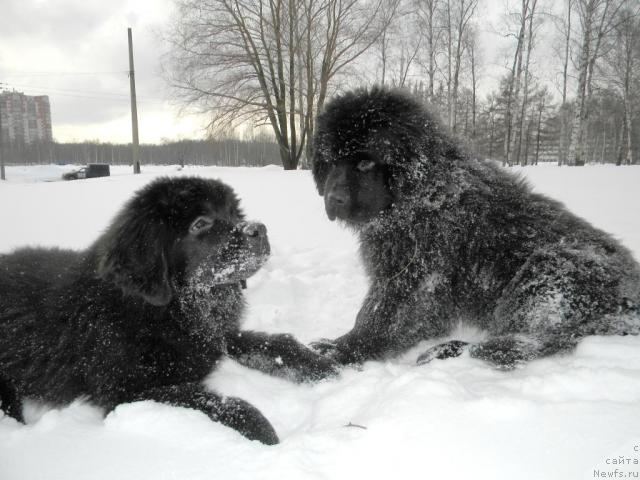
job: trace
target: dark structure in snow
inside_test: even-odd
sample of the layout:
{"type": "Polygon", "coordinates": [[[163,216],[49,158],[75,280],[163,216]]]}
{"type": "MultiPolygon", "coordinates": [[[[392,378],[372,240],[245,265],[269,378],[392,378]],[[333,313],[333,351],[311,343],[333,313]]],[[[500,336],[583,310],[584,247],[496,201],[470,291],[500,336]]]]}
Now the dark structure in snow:
{"type": "Polygon", "coordinates": [[[195,178],[161,178],[141,189],[122,209],[105,233],[85,252],[54,249],[22,249],[0,257],[0,398],[2,410],[21,420],[21,399],[30,398],[61,405],[84,395],[107,411],[124,402],[151,400],[201,410],[212,419],[233,428],[249,438],[273,445],[279,440],[271,425],[257,409],[241,399],[223,397],[204,389],[200,383],[225,353],[249,366],[299,381],[327,376],[334,372],[334,364],[303,346],[288,335],[269,336],[262,333],[238,330],[244,303],[240,285],[263,265],[270,251],[264,225],[245,222],[236,197],[230,187],[218,181],[195,178]]]}
{"type": "Polygon", "coordinates": [[[628,251],[610,236],[570,213],[562,204],[531,191],[525,181],[488,161],[477,160],[464,153],[420,102],[403,93],[377,88],[346,93],[330,102],[318,119],[314,148],[313,175],[330,219],[338,218],[359,233],[361,253],[371,284],[352,331],[333,341],[320,341],[315,346],[342,363],[358,362],[400,352],[422,340],[448,335],[459,320],[468,321],[490,332],[487,341],[470,346],[457,340],[435,346],[419,358],[419,362],[459,355],[467,347],[472,355],[507,369],[532,358],[571,350],[582,337],[594,334],[637,334],[640,329],[640,268],[628,251]]]}

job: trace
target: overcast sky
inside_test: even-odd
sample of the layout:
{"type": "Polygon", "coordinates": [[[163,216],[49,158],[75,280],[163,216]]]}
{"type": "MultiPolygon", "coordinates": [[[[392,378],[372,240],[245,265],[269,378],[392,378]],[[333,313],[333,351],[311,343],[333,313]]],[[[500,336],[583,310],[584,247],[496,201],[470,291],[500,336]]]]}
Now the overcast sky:
{"type": "MultiPolygon", "coordinates": [[[[132,27],[133,33],[140,139],[144,143],[160,142],[163,138],[194,138],[203,136],[204,119],[193,116],[180,116],[169,100],[169,93],[159,73],[163,45],[158,34],[164,28],[172,13],[172,0],[0,0],[0,86],[6,89],[15,89],[31,95],[48,94],[51,104],[54,138],[59,141],[97,139],[101,141],[126,142],[131,140],[127,40],[127,27],[132,27]]],[[[504,9],[506,0],[480,0],[482,19],[479,26],[482,35],[485,89],[492,87],[491,81],[504,73],[502,53],[504,42],[499,36],[491,33],[494,29],[492,23],[504,9]]]]}
{"type": "Polygon", "coordinates": [[[159,61],[162,49],[157,33],[166,23],[173,9],[169,0],[0,0],[0,81],[4,89],[14,89],[31,95],[48,94],[51,104],[54,138],[59,141],[98,139],[102,141],[127,142],[131,140],[131,130],[128,70],[127,27],[132,27],[134,49],[140,137],[141,143],[158,142],[163,138],[201,137],[203,120],[191,116],[180,117],[169,101],[168,92],[159,74],[159,61]]]}

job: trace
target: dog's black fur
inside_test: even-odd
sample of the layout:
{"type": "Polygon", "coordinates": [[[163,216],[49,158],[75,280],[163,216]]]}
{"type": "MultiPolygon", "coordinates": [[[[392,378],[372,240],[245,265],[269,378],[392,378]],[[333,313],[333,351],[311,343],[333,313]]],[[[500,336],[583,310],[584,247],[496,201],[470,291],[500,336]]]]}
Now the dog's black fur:
{"type": "Polygon", "coordinates": [[[200,383],[224,354],[257,369],[301,381],[333,374],[333,363],[305,348],[288,335],[270,335],[238,329],[244,303],[240,284],[259,269],[270,253],[264,225],[246,222],[232,189],[219,181],[196,178],[161,178],[141,189],[122,209],[105,233],[86,251],[26,248],[0,256],[0,398],[4,412],[21,420],[21,401],[30,398],[59,406],[82,396],[108,411],[122,403],[140,400],[152,400],[201,410],[211,418],[233,428],[249,438],[272,444],[279,440],[273,428],[257,409],[237,398],[224,398],[203,388],[200,383]]]}
{"type": "Polygon", "coordinates": [[[377,88],[348,92],[330,102],[318,118],[314,146],[313,175],[330,219],[339,218],[358,232],[362,257],[372,284],[352,330],[336,340],[316,343],[315,347],[345,364],[400,352],[422,340],[448,335],[459,320],[467,320],[489,331],[488,341],[469,346],[457,341],[441,344],[420,357],[421,362],[458,355],[467,347],[473,355],[507,369],[527,359],[571,350],[582,337],[593,334],[637,334],[640,326],[640,268],[628,251],[610,236],[570,213],[562,204],[532,191],[525,181],[490,162],[473,159],[453,141],[421,103],[404,93],[377,88]]]}

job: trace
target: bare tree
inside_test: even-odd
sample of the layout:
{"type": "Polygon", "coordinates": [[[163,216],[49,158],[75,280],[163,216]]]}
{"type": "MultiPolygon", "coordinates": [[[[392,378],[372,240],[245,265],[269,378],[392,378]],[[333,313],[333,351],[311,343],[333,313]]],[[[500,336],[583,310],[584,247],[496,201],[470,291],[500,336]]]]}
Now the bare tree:
{"type": "Polygon", "coordinates": [[[2,130],[2,109],[6,106],[2,105],[3,101],[3,97],[1,95],[2,92],[0,90],[0,180],[6,180],[5,165],[5,158],[3,154],[3,148],[4,144],[2,130]]]}
{"type": "Polygon", "coordinates": [[[580,165],[584,164],[583,154],[584,150],[583,140],[588,116],[588,101],[592,95],[593,76],[595,64],[601,55],[601,48],[605,39],[614,29],[619,18],[618,12],[627,4],[628,0],[575,0],[581,30],[580,35],[580,43],[578,65],[578,84],[576,96],[574,115],[566,164],[571,165],[580,165]]]}
{"type": "Polygon", "coordinates": [[[568,68],[570,60],[571,25],[572,19],[572,2],[575,0],[565,0],[566,8],[566,16],[561,23],[561,29],[563,33],[563,57],[562,86],[561,91],[562,97],[560,115],[560,124],[561,128],[558,146],[558,165],[562,165],[564,157],[566,156],[566,140],[568,124],[567,90],[568,80],[568,68]]]}
{"type": "Polygon", "coordinates": [[[497,113],[498,107],[495,95],[491,94],[487,98],[485,104],[484,109],[480,116],[486,126],[486,131],[485,135],[487,140],[487,147],[485,150],[487,154],[488,158],[493,158],[494,152],[494,143],[496,136],[497,113]]]}
{"type": "MultiPolygon", "coordinates": [[[[536,24],[534,22],[536,12],[537,0],[531,0],[528,12],[526,17],[527,21],[526,34],[526,54],[524,62],[524,77],[523,92],[516,132],[514,136],[514,146],[513,150],[515,154],[515,164],[520,163],[520,157],[522,153],[522,144],[523,130],[525,123],[525,118],[528,105],[530,85],[531,75],[530,71],[531,55],[534,45],[536,24]]],[[[524,145],[529,145],[526,141],[524,145]]],[[[525,164],[527,157],[525,154],[525,164]]]]}
{"type": "Polygon", "coordinates": [[[439,10],[442,6],[442,0],[416,0],[416,6],[418,30],[424,38],[423,44],[426,51],[424,60],[420,62],[426,72],[428,81],[427,86],[427,94],[430,101],[433,101],[435,86],[435,79],[438,67],[437,64],[437,57],[440,52],[442,33],[442,27],[438,22],[439,14],[439,10]]]}
{"type": "Polygon", "coordinates": [[[635,107],[638,101],[638,87],[640,87],[640,22],[637,15],[633,14],[630,10],[623,10],[620,15],[621,20],[616,27],[613,34],[613,39],[615,47],[611,49],[611,53],[607,56],[607,66],[610,71],[610,81],[613,87],[621,97],[623,106],[623,123],[620,153],[617,160],[617,164],[634,164],[634,156],[632,136],[633,128],[633,120],[636,114],[635,107]]]}
{"type": "Polygon", "coordinates": [[[548,93],[546,89],[543,89],[540,96],[537,107],[537,117],[536,138],[536,142],[535,155],[533,163],[534,165],[538,164],[540,153],[541,134],[542,126],[542,115],[545,110],[548,93]]]}
{"type": "Polygon", "coordinates": [[[403,87],[407,86],[407,80],[410,72],[415,63],[422,46],[423,36],[413,34],[420,26],[419,21],[415,9],[411,8],[411,4],[407,2],[401,10],[395,15],[396,21],[401,27],[404,22],[410,27],[410,34],[406,33],[399,35],[398,50],[399,52],[397,66],[394,73],[393,84],[399,87],[403,87]]]}
{"type": "Polygon", "coordinates": [[[443,0],[444,30],[444,35],[446,44],[447,80],[447,92],[448,124],[450,129],[455,133],[457,126],[457,107],[459,90],[460,76],[463,60],[463,56],[466,50],[465,39],[467,33],[471,25],[471,21],[475,13],[478,2],[477,0],[443,0]]]}
{"type": "Polygon", "coordinates": [[[517,99],[519,95],[522,69],[522,54],[524,46],[528,13],[530,6],[530,0],[522,0],[520,10],[513,14],[519,21],[519,29],[516,37],[517,41],[510,73],[508,79],[506,104],[505,125],[504,151],[503,164],[511,165],[512,163],[510,155],[512,146],[512,131],[514,118],[517,113],[517,99]]]}
{"type": "Polygon", "coordinates": [[[308,140],[313,133],[315,113],[322,107],[335,78],[374,44],[390,19],[382,10],[383,0],[364,1],[360,0],[177,0],[177,17],[167,37],[172,49],[165,62],[167,78],[181,101],[211,115],[211,128],[219,128],[251,122],[255,124],[269,124],[280,150],[281,161],[285,169],[296,169],[303,155],[310,153],[308,140]]]}
{"type": "Polygon", "coordinates": [[[470,135],[472,142],[475,142],[476,134],[477,106],[478,72],[479,58],[477,41],[478,39],[477,30],[474,28],[470,28],[465,38],[466,46],[468,53],[468,57],[471,80],[471,106],[472,112],[471,116],[472,120],[471,132],[470,135]]]}
{"type": "Polygon", "coordinates": [[[384,0],[382,10],[391,20],[382,27],[377,43],[380,59],[380,67],[381,71],[377,82],[383,85],[387,83],[387,70],[391,68],[391,64],[398,53],[394,51],[397,44],[401,44],[406,36],[398,31],[405,26],[400,25],[401,19],[405,20],[409,13],[400,9],[400,0],[384,0]]]}

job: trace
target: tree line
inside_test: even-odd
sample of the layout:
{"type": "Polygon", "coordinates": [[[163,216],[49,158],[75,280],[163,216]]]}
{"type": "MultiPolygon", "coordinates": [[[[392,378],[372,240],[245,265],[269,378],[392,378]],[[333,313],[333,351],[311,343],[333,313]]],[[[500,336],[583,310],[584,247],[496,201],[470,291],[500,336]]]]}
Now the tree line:
{"type": "MultiPolygon", "coordinates": [[[[278,145],[269,138],[229,139],[183,140],[158,144],[143,144],[139,146],[139,157],[142,164],[179,165],[260,166],[278,163],[278,145]]],[[[119,165],[117,164],[132,164],[131,144],[102,143],[94,141],[78,143],[35,143],[27,145],[8,144],[3,147],[2,152],[7,165],[52,164],[86,164],[93,163],[119,165]]]]}
{"type": "Polygon", "coordinates": [[[351,86],[376,83],[409,89],[429,102],[453,134],[463,137],[483,154],[512,165],[552,161],[573,166],[595,161],[636,164],[640,135],[638,118],[640,83],[640,29],[638,0],[520,0],[505,7],[500,25],[494,26],[509,42],[502,67],[505,72],[496,90],[482,97],[478,93],[490,67],[479,37],[479,12],[487,6],[480,0],[178,0],[178,12],[166,35],[172,49],[164,61],[166,77],[180,101],[211,115],[213,128],[229,128],[242,123],[270,126],[278,148],[278,156],[285,169],[295,168],[310,157],[315,116],[328,97],[351,86]]]}

